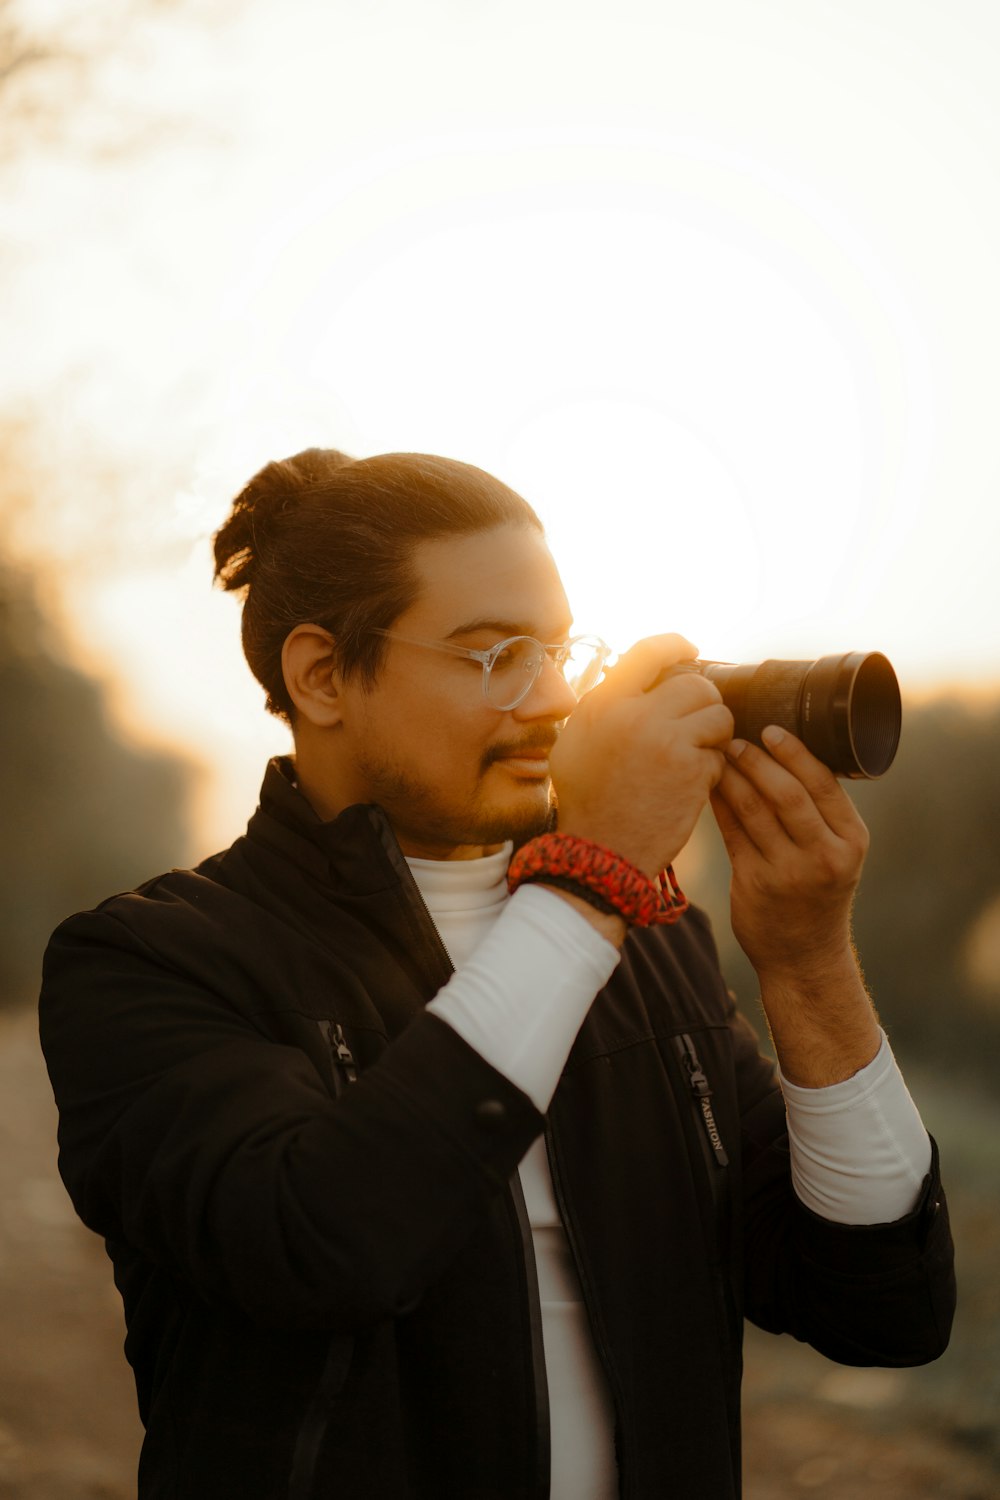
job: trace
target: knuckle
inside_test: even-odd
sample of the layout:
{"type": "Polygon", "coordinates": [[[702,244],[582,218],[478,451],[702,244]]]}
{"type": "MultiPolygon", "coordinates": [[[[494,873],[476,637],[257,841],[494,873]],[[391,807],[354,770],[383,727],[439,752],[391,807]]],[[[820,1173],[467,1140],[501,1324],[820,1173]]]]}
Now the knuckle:
{"type": "Polygon", "coordinates": [[[691,671],[681,671],[667,679],[667,690],[663,696],[664,703],[670,705],[675,712],[679,709],[685,713],[722,704],[721,696],[717,688],[699,673],[691,671]]]}
{"type": "Polygon", "coordinates": [[[735,798],[739,813],[746,818],[752,819],[760,815],[765,809],[766,804],[760,794],[748,785],[738,791],[735,798]]]}
{"type": "Polygon", "coordinates": [[[814,877],[817,885],[824,890],[838,889],[853,883],[854,860],[845,856],[847,852],[839,848],[823,846],[817,852],[814,863],[814,877]]]}
{"type": "Polygon", "coordinates": [[[706,707],[716,708],[724,707],[722,696],[717,686],[706,678],[697,674],[691,674],[692,683],[697,684],[698,697],[706,707]]]}
{"type": "Polygon", "coordinates": [[[648,657],[661,660],[664,666],[696,654],[696,648],[683,637],[675,633],[665,633],[642,638],[625,655],[648,657]]]}
{"type": "Polygon", "coordinates": [[[814,806],[813,800],[800,782],[794,782],[789,785],[782,785],[776,793],[776,798],[779,802],[782,810],[792,815],[799,815],[808,813],[814,806]]]}
{"type": "Polygon", "coordinates": [[[695,656],[697,649],[694,645],[679,633],[672,632],[650,638],[659,644],[660,649],[671,652],[677,659],[695,656]]]}
{"type": "Polygon", "coordinates": [[[708,721],[717,740],[728,743],[733,737],[735,730],[735,722],[733,714],[722,702],[709,706],[707,712],[710,716],[708,721]]]}

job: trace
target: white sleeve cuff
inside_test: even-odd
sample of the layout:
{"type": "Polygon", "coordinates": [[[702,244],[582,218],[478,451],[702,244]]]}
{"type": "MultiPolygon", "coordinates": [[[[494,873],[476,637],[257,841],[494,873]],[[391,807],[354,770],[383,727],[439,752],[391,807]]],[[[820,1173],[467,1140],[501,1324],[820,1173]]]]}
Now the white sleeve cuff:
{"type": "Polygon", "coordinates": [[[581,913],[553,892],[529,883],[515,891],[491,930],[470,959],[426,1007],[454,1028],[477,1052],[531,1098],[541,1113],[547,1110],[575,1037],[594,998],[607,982],[620,959],[620,951],[600,935],[581,913]]]}
{"type": "Polygon", "coordinates": [[[888,1223],[913,1211],[931,1161],[931,1143],[883,1031],[881,1047],[873,1061],[850,1078],[828,1087],[813,1089],[793,1084],[779,1074],[786,1105],[793,1186],[801,1202],[825,1219],[846,1224],[888,1223]]]}

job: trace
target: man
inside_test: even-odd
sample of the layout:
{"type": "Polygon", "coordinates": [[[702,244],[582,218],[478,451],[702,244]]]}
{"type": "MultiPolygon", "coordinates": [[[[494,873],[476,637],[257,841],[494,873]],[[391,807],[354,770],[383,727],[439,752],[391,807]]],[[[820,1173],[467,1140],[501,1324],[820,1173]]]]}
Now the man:
{"type": "Polygon", "coordinates": [[[571,635],[571,611],[536,517],[522,499],[479,469],[420,454],[354,461],[314,449],[256,475],[215,540],[218,577],[244,594],[243,646],[273,710],[292,724],[295,756],[272,762],[246,836],[192,872],[174,871],[63,924],[48,947],[41,1005],[42,1038],[60,1112],[60,1168],[81,1218],[105,1237],[124,1304],[142,1419],[141,1497],[459,1497],[470,1499],[738,1496],[740,1339],[743,1314],[851,1364],[912,1364],[935,1358],[946,1346],[954,1300],[950,1238],[934,1153],[880,1031],[851,947],[850,908],[868,840],[836,779],[791,734],[744,746],[714,685],[682,667],[696,649],[676,635],[641,642],[595,685],[606,651],[571,635]],[[725,990],[705,916],[656,888],[710,798],[733,864],[733,927],[756,968],[781,1067],[781,1086],[725,990]]]}

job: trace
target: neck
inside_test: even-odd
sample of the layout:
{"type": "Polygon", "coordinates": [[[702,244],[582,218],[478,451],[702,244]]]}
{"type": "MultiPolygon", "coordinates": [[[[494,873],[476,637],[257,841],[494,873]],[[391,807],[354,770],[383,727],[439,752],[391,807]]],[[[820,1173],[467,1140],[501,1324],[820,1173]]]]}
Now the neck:
{"type": "MultiPolygon", "coordinates": [[[[403,826],[386,810],[401,850],[405,857],[441,861],[466,861],[489,856],[499,852],[505,847],[502,841],[488,844],[444,842],[430,839],[403,826]]],[[[333,820],[347,807],[359,801],[370,800],[331,787],[328,778],[318,774],[307,757],[297,752],[291,758],[295,767],[296,784],[319,818],[324,822],[333,820]]]]}
{"type": "Polygon", "coordinates": [[[505,847],[503,843],[484,845],[471,844],[447,845],[435,844],[409,837],[393,825],[402,853],[408,858],[443,861],[466,861],[490,856],[498,853],[505,847]]]}

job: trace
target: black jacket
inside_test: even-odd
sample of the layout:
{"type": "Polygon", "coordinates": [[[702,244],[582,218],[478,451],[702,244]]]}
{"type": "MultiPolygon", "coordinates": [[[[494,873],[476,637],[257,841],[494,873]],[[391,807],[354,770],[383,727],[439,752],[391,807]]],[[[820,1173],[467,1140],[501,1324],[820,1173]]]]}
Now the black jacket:
{"type": "Polygon", "coordinates": [[[674,927],[631,932],[620,965],[584,1021],[547,1117],[424,1006],[448,978],[451,966],[382,811],[360,805],[323,824],[273,761],[246,836],[193,871],[175,871],[63,923],[48,946],[41,1002],[41,1037],[60,1113],[60,1169],[81,1219],[106,1239],[128,1322],[127,1347],[146,1430],[138,1491],[145,1500],[404,1500],[523,1500],[548,1494],[546,1399],[532,1249],[515,1167],[543,1126],[556,1193],[614,1402],[622,1496],[738,1496],[741,1317],[796,1335],[842,1363],[904,1365],[936,1358],[947,1342],[954,1301],[950,1233],[935,1164],[914,1214],[887,1226],[848,1228],[819,1220],[791,1192],[783,1106],[772,1070],[725,990],[706,917],[693,909],[674,927]]]}

